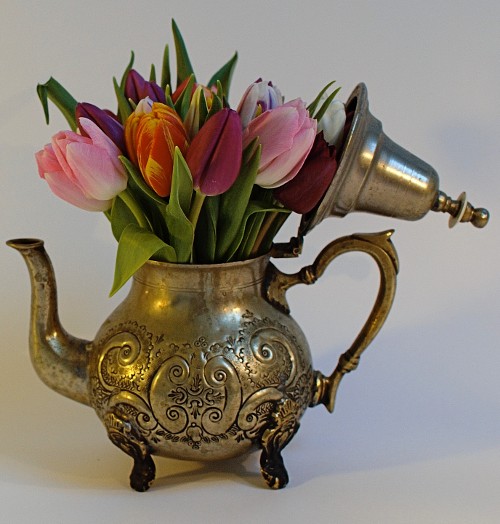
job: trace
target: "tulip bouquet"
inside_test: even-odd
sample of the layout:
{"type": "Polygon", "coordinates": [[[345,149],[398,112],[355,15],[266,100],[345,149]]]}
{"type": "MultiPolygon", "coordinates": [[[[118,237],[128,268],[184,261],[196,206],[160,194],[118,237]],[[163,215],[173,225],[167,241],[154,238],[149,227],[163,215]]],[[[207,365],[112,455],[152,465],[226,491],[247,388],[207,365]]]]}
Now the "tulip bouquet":
{"type": "Polygon", "coordinates": [[[35,155],[40,175],[58,197],[85,210],[105,212],[118,245],[113,293],[118,290],[147,259],[177,263],[220,263],[246,259],[268,252],[276,234],[291,212],[308,213],[318,204],[335,174],[347,123],[344,103],[334,99],[339,89],[329,92],[333,82],[325,87],[308,107],[300,98],[285,102],[280,90],[270,82],[259,79],[247,88],[235,111],[228,104],[230,83],[237,58],[237,53],[204,85],[197,81],[182,37],[176,24],[172,22],[177,68],[175,89],[170,74],[169,47],[165,48],[159,82],[153,65],[148,81],[133,68],[134,53],[120,81],[113,79],[118,109],[115,113],[85,102],[78,102],[53,78],[36,88],[49,123],[48,100],[52,101],[63,113],[72,130],[58,132],[44,148],[35,155]]]}

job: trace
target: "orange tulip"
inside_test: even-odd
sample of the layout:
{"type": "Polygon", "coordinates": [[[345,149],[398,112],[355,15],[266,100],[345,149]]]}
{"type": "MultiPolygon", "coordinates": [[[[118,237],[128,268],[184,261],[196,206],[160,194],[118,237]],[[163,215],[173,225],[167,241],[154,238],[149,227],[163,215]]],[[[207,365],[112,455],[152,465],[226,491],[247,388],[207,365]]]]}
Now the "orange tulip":
{"type": "Polygon", "coordinates": [[[169,196],[171,187],[175,147],[179,147],[180,151],[185,155],[189,143],[187,133],[181,120],[175,111],[167,105],[155,102],[151,107],[150,111],[142,109],[139,114],[133,113],[129,116],[125,125],[125,134],[127,149],[130,158],[139,168],[147,184],[160,196],[164,197],[169,196]]]}

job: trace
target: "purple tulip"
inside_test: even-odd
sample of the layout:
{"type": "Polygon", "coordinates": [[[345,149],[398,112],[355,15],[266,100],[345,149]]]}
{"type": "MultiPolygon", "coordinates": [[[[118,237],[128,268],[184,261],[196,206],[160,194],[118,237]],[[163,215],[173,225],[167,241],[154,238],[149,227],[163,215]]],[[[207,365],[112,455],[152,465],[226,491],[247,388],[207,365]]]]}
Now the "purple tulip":
{"type": "Polygon", "coordinates": [[[275,189],[273,192],[274,197],[286,207],[295,212],[301,214],[307,213],[315,207],[323,196],[330,185],[338,167],[336,155],[336,150],[334,146],[329,146],[323,137],[323,133],[319,133],[316,138],[310,153],[302,167],[294,178],[287,183],[275,189]]]}
{"type": "Polygon", "coordinates": [[[295,99],[283,105],[267,111],[251,121],[243,133],[243,144],[245,148],[253,139],[257,138],[262,147],[260,163],[256,180],[256,184],[266,188],[274,188],[284,184],[293,178],[298,173],[311,149],[316,135],[317,123],[315,119],[310,118],[304,102],[300,99],[295,99]]]}
{"type": "Polygon", "coordinates": [[[126,149],[124,134],[124,128],[115,115],[109,111],[103,110],[92,104],[88,103],[78,103],[76,107],[75,114],[79,129],[82,136],[88,136],[80,123],[80,118],[87,118],[96,124],[115,144],[125,155],[126,149]]]}
{"type": "Polygon", "coordinates": [[[228,108],[224,108],[213,115],[203,126],[195,136],[187,152],[186,161],[192,174],[194,188],[204,194],[211,196],[218,195],[228,190],[236,179],[240,171],[242,156],[242,136],[241,121],[237,112],[228,108]]]}
{"type": "Polygon", "coordinates": [[[259,79],[247,88],[238,106],[237,110],[240,115],[243,129],[247,127],[251,120],[268,110],[273,109],[283,104],[283,98],[279,89],[270,82],[259,79]]]}
{"type": "Polygon", "coordinates": [[[71,131],[62,131],[53,136],[51,143],[35,154],[37,164],[40,177],[46,180],[53,193],[69,203],[88,211],[104,211],[110,208],[114,197],[119,193],[126,189],[127,181],[125,170],[119,159],[120,152],[116,145],[107,137],[95,123],[88,119],[82,117],[79,122],[88,136],[84,136],[71,131]]]}
{"type": "Polygon", "coordinates": [[[148,97],[154,102],[166,103],[166,98],[165,93],[161,87],[154,82],[146,81],[138,72],[131,68],[127,76],[125,84],[125,96],[136,104],[141,100],[148,97]]]}

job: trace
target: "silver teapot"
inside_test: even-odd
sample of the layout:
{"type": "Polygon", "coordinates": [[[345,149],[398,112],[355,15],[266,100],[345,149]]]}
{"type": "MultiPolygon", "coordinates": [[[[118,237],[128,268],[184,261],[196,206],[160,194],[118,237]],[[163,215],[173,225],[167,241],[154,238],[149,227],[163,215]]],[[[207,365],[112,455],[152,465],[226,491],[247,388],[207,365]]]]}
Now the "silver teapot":
{"type": "Polygon", "coordinates": [[[362,353],[377,334],[388,315],[395,294],[398,258],[391,240],[392,231],[345,236],[328,244],[312,264],[291,275],[281,272],[271,261],[271,257],[299,256],[304,236],[326,217],[362,211],[411,220],[421,219],[430,209],[451,214],[450,223],[471,222],[479,228],[487,225],[488,211],[471,206],[463,194],[455,201],[439,190],[438,176],[433,168],[390,140],[383,132],[381,123],[369,113],[366,86],[359,84],[346,105],[353,119],[337,173],[318,207],[302,218],[297,237],[284,244],[275,245],[269,254],[245,261],[222,264],[184,265],[149,261],[135,273],[129,294],[102,325],[92,342],[69,335],[59,323],[54,271],[41,239],[14,239],[7,243],[22,254],[30,272],[32,290],[30,348],[33,365],[42,380],[53,390],[93,408],[104,425],[111,441],[134,460],[130,483],[136,491],[146,491],[155,477],[154,455],[201,461],[226,459],[261,449],[261,473],[270,488],[283,488],[289,480],[281,452],[299,429],[300,419],[307,408],[322,404],[332,413],[341,377],[357,367],[362,353]],[[357,250],[372,256],[380,271],[379,291],[369,316],[350,348],[343,354],[329,376],[314,370],[307,339],[290,314],[285,292],[295,284],[313,284],[337,256],[357,250]]]}

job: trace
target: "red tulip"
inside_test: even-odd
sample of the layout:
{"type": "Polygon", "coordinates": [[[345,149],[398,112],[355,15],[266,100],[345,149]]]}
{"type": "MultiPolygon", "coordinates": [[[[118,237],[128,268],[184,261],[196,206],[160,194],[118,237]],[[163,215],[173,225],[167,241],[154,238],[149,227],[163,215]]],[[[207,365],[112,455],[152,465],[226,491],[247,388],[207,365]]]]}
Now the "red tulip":
{"type": "Polygon", "coordinates": [[[274,197],[286,207],[295,212],[301,214],[307,213],[313,209],[319,202],[330,185],[338,167],[335,146],[329,146],[323,137],[323,133],[319,133],[316,138],[312,148],[304,164],[295,177],[287,183],[273,190],[274,197]]]}
{"type": "Polygon", "coordinates": [[[214,196],[225,192],[232,186],[240,171],[242,156],[242,136],[241,121],[237,112],[228,108],[224,108],[213,115],[203,126],[195,136],[187,152],[186,161],[190,169],[193,179],[194,188],[205,195],[214,196]]]}

